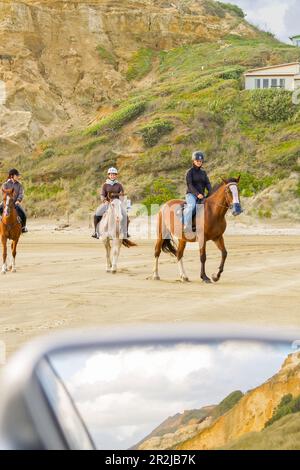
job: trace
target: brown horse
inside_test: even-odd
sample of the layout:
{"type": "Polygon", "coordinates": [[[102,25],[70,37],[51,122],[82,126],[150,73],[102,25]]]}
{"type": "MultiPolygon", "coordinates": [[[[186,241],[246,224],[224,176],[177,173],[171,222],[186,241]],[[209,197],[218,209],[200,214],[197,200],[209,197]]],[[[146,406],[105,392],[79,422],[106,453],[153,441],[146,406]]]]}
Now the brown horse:
{"type": "Polygon", "coordinates": [[[0,222],[0,233],[3,250],[3,260],[2,273],[6,275],[7,269],[7,240],[12,240],[11,248],[12,254],[12,262],[9,268],[12,272],[16,272],[16,264],[15,262],[17,246],[22,230],[21,224],[18,218],[17,212],[15,208],[14,197],[14,192],[13,188],[8,190],[3,190],[4,196],[3,204],[4,206],[2,219],[0,222]]]}
{"type": "Polygon", "coordinates": [[[223,235],[226,229],[226,222],[225,215],[231,206],[233,215],[239,215],[242,211],[239,198],[238,184],[241,177],[225,180],[213,190],[212,194],[205,201],[205,205],[198,205],[195,218],[196,232],[186,233],[183,232],[182,214],[185,202],[181,200],[172,200],[166,203],[161,209],[158,216],[158,237],[155,248],[155,261],[152,279],[159,280],[158,267],[158,262],[161,251],[177,256],[180,278],[182,282],[188,281],[183,264],[183,255],[187,242],[199,242],[200,249],[201,275],[202,280],[207,283],[211,283],[211,279],[207,276],[205,271],[206,255],[206,244],[209,240],[213,241],[222,253],[222,258],[218,273],[212,275],[213,281],[217,282],[220,278],[223,271],[227,255],[223,235]],[[178,241],[178,247],[174,243],[174,236],[178,241]]]}

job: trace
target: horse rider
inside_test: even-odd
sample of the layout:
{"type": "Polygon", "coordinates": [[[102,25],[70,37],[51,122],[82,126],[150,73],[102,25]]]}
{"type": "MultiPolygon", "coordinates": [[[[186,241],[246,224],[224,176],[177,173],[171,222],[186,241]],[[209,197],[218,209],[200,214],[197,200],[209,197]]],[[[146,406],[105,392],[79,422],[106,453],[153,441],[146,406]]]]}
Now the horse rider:
{"type": "MultiPolygon", "coordinates": [[[[26,225],[26,221],[27,217],[25,212],[21,205],[22,201],[24,197],[24,190],[22,185],[19,180],[21,176],[17,169],[13,168],[9,172],[7,181],[2,185],[2,190],[6,190],[15,189],[13,194],[15,206],[18,215],[21,221],[22,229],[22,233],[28,232],[26,225]]],[[[4,208],[3,201],[0,205],[0,216],[2,216],[4,208]]]]}
{"type": "MultiPolygon", "coordinates": [[[[101,221],[104,214],[107,211],[110,199],[110,194],[113,194],[114,197],[120,197],[124,196],[124,190],[122,185],[117,179],[118,171],[115,167],[110,167],[107,172],[108,178],[102,187],[100,198],[101,198],[101,205],[97,209],[94,216],[94,226],[95,230],[91,237],[99,239],[98,226],[101,221]]],[[[128,233],[128,219],[127,212],[122,203],[122,213],[125,221],[127,218],[127,231],[128,233]]],[[[129,238],[129,234],[127,233],[127,238],[129,238]]]]}
{"type": "Polygon", "coordinates": [[[209,196],[212,190],[211,184],[206,172],[202,169],[205,158],[205,154],[201,151],[195,151],[192,155],[192,159],[193,165],[187,173],[186,176],[187,189],[186,196],[186,205],[184,209],[183,215],[184,221],[184,231],[188,232],[192,230],[192,219],[197,207],[197,203],[201,203],[204,202],[205,196],[205,191],[207,190],[209,196]]]}

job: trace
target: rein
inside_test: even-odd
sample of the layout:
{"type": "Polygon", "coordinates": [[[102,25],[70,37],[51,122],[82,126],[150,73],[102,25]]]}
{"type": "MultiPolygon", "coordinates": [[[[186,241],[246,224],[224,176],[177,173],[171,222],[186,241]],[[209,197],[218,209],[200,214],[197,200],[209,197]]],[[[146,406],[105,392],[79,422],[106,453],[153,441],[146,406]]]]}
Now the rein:
{"type": "MultiPolygon", "coordinates": [[[[228,205],[225,205],[218,203],[210,201],[213,205],[221,207],[228,209],[232,206],[232,203],[230,203],[228,204],[227,200],[226,202],[227,202],[228,205]]],[[[237,186],[237,183],[236,183],[230,182],[232,183],[227,184],[225,190],[225,199],[227,195],[229,190],[230,186],[237,186]]]]}

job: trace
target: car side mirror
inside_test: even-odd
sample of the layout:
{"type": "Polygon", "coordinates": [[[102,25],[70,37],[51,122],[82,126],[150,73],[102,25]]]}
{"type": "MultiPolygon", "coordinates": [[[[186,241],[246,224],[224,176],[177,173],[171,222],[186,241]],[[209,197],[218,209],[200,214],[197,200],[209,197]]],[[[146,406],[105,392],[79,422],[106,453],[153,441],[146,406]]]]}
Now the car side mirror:
{"type": "Polygon", "coordinates": [[[200,325],[147,325],[147,327],[104,329],[97,331],[64,333],[34,342],[20,351],[6,366],[1,380],[0,421],[0,447],[14,449],[102,449],[109,450],[138,449],[161,450],[169,449],[222,448],[230,444],[243,433],[243,420],[249,424],[247,430],[259,433],[271,419],[285,392],[300,396],[300,363],[299,342],[296,331],[245,330],[232,326],[221,327],[200,325]],[[224,431],[218,434],[216,425],[224,422],[224,431]],[[257,401],[254,391],[260,388],[261,402],[257,401]],[[283,377],[288,385],[279,392],[283,377]],[[215,441],[209,440],[208,435],[215,435],[215,441]]]}

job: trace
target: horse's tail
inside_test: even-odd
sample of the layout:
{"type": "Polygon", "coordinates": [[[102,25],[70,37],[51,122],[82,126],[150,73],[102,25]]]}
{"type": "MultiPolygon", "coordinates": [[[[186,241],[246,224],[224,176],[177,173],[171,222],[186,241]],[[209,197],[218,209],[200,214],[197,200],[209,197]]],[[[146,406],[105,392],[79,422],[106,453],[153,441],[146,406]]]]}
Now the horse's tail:
{"type": "Polygon", "coordinates": [[[175,244],[173,238],[172,240],[171,236],[170,234],[170,238],[164,239],[163,242],[162,246],[162,250],[164,253],[168,253],[176,257],[177,255],[177,248],[175,244]]]}
{"type": "Polygon", "coordinates": [[[123,239],[122,244],[127,248],[129,248],[137,246],[138,245],[133,242],[127,239],[123,239]]]}

